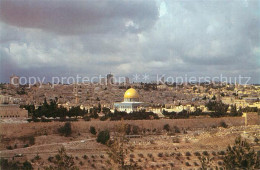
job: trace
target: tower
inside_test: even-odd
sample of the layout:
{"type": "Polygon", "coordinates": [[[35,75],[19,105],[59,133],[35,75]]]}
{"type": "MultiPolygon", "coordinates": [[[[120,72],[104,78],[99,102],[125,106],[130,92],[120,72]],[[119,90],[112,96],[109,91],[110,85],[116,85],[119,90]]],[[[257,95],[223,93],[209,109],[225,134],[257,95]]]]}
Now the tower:
{"type": "Polygon", "coordinates": [[[10,78],[10,84],[15,87],[19,87],[20,83],[19,80],[21,78],[13,74],[12,75],[10,78]]]}
{"type": "Polygon", "coordinates": [[[78,104],[79,102],[79,97],[78,90],[78,86],[76,83],[74,86],[73,92],[75,96],[75,104],[78,104]]]}
{"type": "Polygon", "coordinates": [[[107,85],[114,84],[114,78],[112,74],[110,73],[108,74],[107,75],[107,85]]]}

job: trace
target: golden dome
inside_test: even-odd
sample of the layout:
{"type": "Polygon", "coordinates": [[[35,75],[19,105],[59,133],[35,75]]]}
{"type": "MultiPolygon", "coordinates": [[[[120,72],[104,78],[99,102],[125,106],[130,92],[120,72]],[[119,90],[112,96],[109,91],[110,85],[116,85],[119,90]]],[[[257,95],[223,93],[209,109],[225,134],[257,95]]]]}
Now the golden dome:
{"type": "Polygon", "coordinates": [[[139,94],[138,93],[134,88],[131,88],[127,90],[124,95],[124,99],[138,99],[139,98],[139,94]]]}

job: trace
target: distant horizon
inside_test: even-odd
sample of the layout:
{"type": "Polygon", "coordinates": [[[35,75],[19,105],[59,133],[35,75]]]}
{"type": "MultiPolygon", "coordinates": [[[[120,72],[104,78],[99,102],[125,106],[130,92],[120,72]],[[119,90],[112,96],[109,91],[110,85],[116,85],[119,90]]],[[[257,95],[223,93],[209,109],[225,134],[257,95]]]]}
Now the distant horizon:
{"type": "Polygon", "coordinates": [[[78,75],[74,76],[62,76],[48,77],[42,76],[44,77],[35,76],[29,77],[21,76],[13,74],[10,77],[9,81],[0,83],[4,83],[11,84],[15,84],[12,78],[19,79],[16,83],[19,82],[20,85],[27,85],[32,86],[38,84],[42,85],[50,83],[54,86],[56,85],[85,84],[95,84],[99,85],[118,84],[123,84],[125,85],[137,83],[148,83],[160,85],[161,84],[173,85],[194,84],[198,85],[205,84],[228,84],[251,85],[258,85],[258,83],[251,83],[251,77],[244,77],[240,75],[236,77],[227,77],[222,75],[213,77],[207,76],[198,77],[194,76],[190,76],[186,74],[183,76],[176,76],[176,77],[168,75],[162,75],[156,74],[158,75],[141,74],[137,74],[129,76],[124,76],[114,75],[110,72],[109,74],[103,75],[82,76],[78,75]],[[113,77],[108,78],[107,75],[111,75],[113,77]]]}

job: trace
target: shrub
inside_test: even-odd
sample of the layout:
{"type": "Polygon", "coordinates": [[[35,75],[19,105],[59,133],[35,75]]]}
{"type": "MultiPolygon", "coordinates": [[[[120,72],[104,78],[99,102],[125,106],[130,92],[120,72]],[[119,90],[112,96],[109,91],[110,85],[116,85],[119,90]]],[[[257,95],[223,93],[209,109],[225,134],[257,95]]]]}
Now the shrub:
{"type": "Polygon", "coordinates": [[[196,162],[194,162],[195,167],[196,166],[198,166],[200,165],[196,162]]]}
{"type": "Polygon", "coordinates": [[[225,151],[221,151],[217,153],[220,155],[225,155],[225,151]]]}
{"type": "Polygon", "coordinates": [[[206,156],[208,156],[209,155],[207,151],[203,151],[203,153],[202,154],[206,156]]]}
{"type": "Polygon", "coordinates": [[[7,146],[6,149],[11,150],[13,149],[12,146],[7,146]]]}
{"type": "Polygon", "coordinates": [[[180,139],[177,137],[176,137],[172,139],[173,143],[180,143],[180,139]]]}
{"type": "Polygon", "coordinates": [[[40,160],[41,158],[38,154],[33,158],[36,160],[40,160]]]}
{"type": "Polygon", "coordinates": [[[212,125],[211,128],[214,128],[212,129],[216,128],[216,125],[212,125]]]}
{"type": "Polygon", "coordinates": [[[187,163],[186,161],[185,165],[187,166],[191,166],[188,161],[187,163]]]}
{"type": "Polygon", "coordinates": [[[158,153],[158,157],[163,157],[163,153],[158,153]]]}
{"type": "Polygon", "coordinates": [[[140,157],[143,158],[145,156],[141,153],[137,155],[140,157]]]}
{"type": "Polygon", "coordinates": [[[32,164],[28,161],[25,161],[23,164],[23,168],[21,169],[28,170],[33,170],[32,164]]]}
{"type": "Polygon", "coordinates": [[[130,154],[130,158],[134,158],[136,156],[134,154],[130,154]]]}
{"type": "Polygon", "coordinates": [[[90,129],[90,133],[94,135],[96,135],[97,132],[96,131],[95,127],[91,126],[90,129]]]}
{"type": "Polygon", "coordinates": [[[260,162],[259,164],[260,157],[257,152],[255,152],[254,148],[244,139],[243,141],[240,136],[235,140],[235,144],[232,146],[229,145],[227,148],[226,153],[223,160],[224,160],[224,165],[226,169],[260,169],[260,162]]]}
{"type": "Polygon", "coordinates": [[[187,156],[191,156],[190,152],[186,152],[185,156],[186,155],[187,156]]]}
{"type": "Polygon", "coordinates": [[[198,152],[195,152],[194,155],[196,156],[200,156],[202,155],[198,152]]]}
{"type": "Polygon", "coordinates": [[[84,159],[88,159],[88,156],[86,155],[83,156],[84,159]]]}
{"type": "Polygon", "coordinates": [[[180,133],[181,132],[179,128],[176,126],[172,127],[174,128],[174,132],[176,133],[180,133]]]}
{"type": "Polygon", "coordinates": [[[165,124],[163,128],[165,130],[168,132],[170,131],[170,127],[169,124],[165,124]]]}
{"type": "Polygon", "coordinates": [[[48,156],[48,161],[51,162],[53,161],[54,157],[50,156],[49,158],[48,156]]]}
{"type": "Polygon", "coordinates": [[[101,119],[99,120],[104,121],[105,121],[109,118],[107,116],[103,116],[99,118],[101,119]]]}
{"type": "Polygon", "coordinates": [[[154,156],[150,153],[149,153],[146,155],[150,158],[152,158],[154,156]]]}
{"type": "Polygon", "coordinates": [[[92,119],[88,116],[84,116],[83,119],[86,121],[90,121],[92,119]]]}
{"type": "Polygon", "coordinates": [[[104,144],[106,144],[110,138],[110,134],[108,130],[103,131],[99,132],[97,139],[97,142],[104,144]]]}
{"type": "Polygon", "coordinates": [[[220,124],[221,127],[225,128],[229,127],[228,126],[223,120],[220,124]]]}
{"type": "Polygon", "coordinates": [[[254,141],[257,145],[259,141],[259,140],[256,136],[255,138],[254,141]]]}
{"type": "Polygon", "coordinates": [[[223,165],[223,162],[222,161],[218,161],[218,165],[221,165],[219,166],[223,165]]]}
{"type": "Polygon", "coordinates": [[[176,155],[178,156],[182,156],[182,155],[179,151],[176,155]]]}
{"type": "Polygon", "coordinates": [[[58,130],[58,132],[62,135],[66,136],[67,137],[71,135],[72,131],[71,127],[71,123],[69,122],[67,122],[63,125],[65,126],[60,127],[58,130]]]}
{"type": "Polygon", "coordinates": [[[29,147],[29,144],[25,144],[24,147],[24,148],[29,147]]]}
{"type": "Polygon", "coordinates": [[[34,145],[35,143],[35,137],[33,136],[29,136],[28,139],[29,139],[29,143],[30,145],[34,145]]]}
{"type": "Polygon", "coordinates": [[[133,126],[132,131],[133,134],[135,135],[139,134],[139,129],[141,129],[137,126],[133,126]]]}

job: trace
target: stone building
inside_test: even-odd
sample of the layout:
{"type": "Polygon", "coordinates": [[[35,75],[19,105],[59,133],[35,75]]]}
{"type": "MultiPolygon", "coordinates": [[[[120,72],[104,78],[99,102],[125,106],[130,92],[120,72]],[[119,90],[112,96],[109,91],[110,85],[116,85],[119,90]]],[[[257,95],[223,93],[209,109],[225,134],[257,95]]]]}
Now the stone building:
{"type": "Polygon", "coordinates": [[[120,111],[124,111],[128,113],[130,113],[134,111],[137,111],[139,106],[143,104],[142,102],[139,102],[139,95],[137,91],[135,89],[131,88],[127,90],[124,95],[124,101],[119,103],[114,103],[114,109],[120,111]]]}
{"type": "Polygon", "coordinates": [[[0,104],[0,117],[1,119],[10,118],[28,118],[28,111],[24,109],[19,108],[19,105],[13,104],[0,104]]]}

